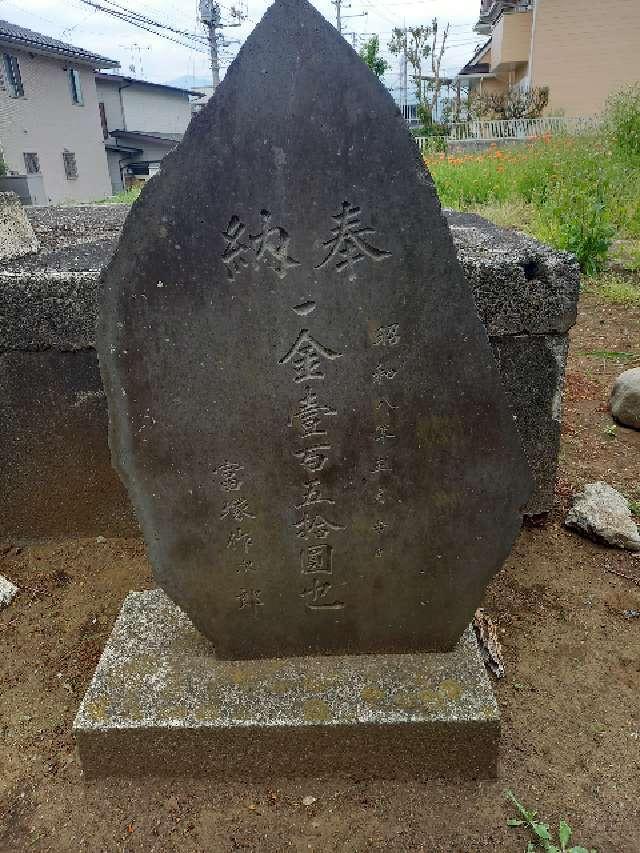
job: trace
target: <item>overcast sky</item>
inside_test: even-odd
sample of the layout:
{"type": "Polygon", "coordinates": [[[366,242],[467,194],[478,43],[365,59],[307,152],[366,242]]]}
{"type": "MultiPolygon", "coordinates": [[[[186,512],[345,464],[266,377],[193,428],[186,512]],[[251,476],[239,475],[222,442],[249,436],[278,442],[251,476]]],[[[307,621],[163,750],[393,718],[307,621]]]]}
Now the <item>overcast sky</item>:
{"type": "MultiPolygon", "coordinates": [[[[186,75],[199,79],[210,77],[209,54],[181,46],[115,19],[76,0],[0,0],[0,17],[120,61],[123,72],[157,82],[167,82],[186,75]]],[[[443,69],[445,74],[458,70],[470,57],[479,39],[472,29],[479,12],[480,0],[351,0],[351,8],[343,7],[343,32],[357,32],[359,40],[371,33],[377,33],[385,50],[394,26],[415,25],[429,22],[435,15],[441,25],[451,23],[450,46],[445,55],[443,69]],[[367,12],[366,16],[351,18],[347,16],[367,12]]],[[[124,6],[161,22],[194,33],[205,34],[197,19],[198,0],[117,0],[124,6]]],[[[247,17],[241,27],[225,30],[225,38],[244,40],[270,4],[270,0],[244,0],[247,17]]],[[[335,8],[329,0],[313,0],[314,5],[335,24],[335,8]]],[[[393,65],[387,77],[387,85],[398,88],[400,79],[398,58],[392,57],[393,65]]],[[[239,48],[239,44],[232,44],[222,50],[222,73],[239,48]]],[[[235,0],[228,0],[222,9],[229,9],[235,0]]]]}

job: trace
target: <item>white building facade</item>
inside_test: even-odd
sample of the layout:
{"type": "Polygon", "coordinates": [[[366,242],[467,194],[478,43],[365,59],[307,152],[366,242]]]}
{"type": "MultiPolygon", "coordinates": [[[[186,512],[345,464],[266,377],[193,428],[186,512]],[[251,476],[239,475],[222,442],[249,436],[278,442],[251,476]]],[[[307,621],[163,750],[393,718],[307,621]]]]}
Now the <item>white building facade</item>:
{"type": "Polygon", "coordinates": [[[94,201],[110,195],[112,191],[104,148],[95,79],[96,68],[117,68],[118,63],[5,21],[0,22],[0,147],[8,179],[2,187],[10,190],[12,178],[34,188],[31,203],[59,203],[67,201],[94,201]]]}

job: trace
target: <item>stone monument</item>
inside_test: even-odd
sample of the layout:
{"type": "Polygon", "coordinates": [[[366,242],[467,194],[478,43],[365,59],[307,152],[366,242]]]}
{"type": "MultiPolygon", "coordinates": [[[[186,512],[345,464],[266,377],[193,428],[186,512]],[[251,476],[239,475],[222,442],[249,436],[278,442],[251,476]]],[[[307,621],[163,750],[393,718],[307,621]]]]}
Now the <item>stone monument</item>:
{"type": "Polygon", "coordinates": [[[468,626],[486,584],[507,556],[520,526],[532,483],[483,325],[478,317],[432,183],[393,100],[347,43],[306,0],[277,0],[245,44],[214,97],[141,195],[127,220],[118,250],[104,276],[98,347],[109,407],[111,454],[137,510],[160,591],[129,596],[75,723],[86,773],[129,772],[132,750],[141,769],[162,770],[168,750],[179,751],[186,772],[243,766],[238,750],[276,770],[325,767],[348,768],[353,761],[375,773],[492,774],[498,728],[497,710],[468,626]]]}

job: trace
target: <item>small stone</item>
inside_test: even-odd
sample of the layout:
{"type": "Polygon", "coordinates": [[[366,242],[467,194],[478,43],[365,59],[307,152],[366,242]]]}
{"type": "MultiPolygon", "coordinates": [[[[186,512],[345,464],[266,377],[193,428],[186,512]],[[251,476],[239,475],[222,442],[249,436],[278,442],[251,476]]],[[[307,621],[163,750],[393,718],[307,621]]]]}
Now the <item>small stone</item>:
{"type": "Polygon", "coordinates": [[[96,539],[96,543],[101,544],[106,543],[106,538],[102,536],[98,536],[96,539]]]}
{"type": "Polygon", "coordinates": [[[640,551],[640,533],[631,513],[627,500],[614,488],[603,482],[596,482],[585,486],[582,492],[575,496],[573,505],[565,520],[565,525],[580,532],[596,541],[605,543],[613,547],[635,551],[640,551]]]}
{"type": "Polygon", "coordinates": [[[0,575],[0,607],[9,605],[16,596],[19,590],[17,586],[16,586],[6,578],[0,575]]]}
{"type": "Polygon", "coordinates": [[[640,368],[633,368],[622,373],[614,383],[611,393],[610,404],[613,417],[622,424],[640,430],[640,368]]]}
{"type": "Polygon", "coordinates": [[[313,796],[309,795],[303,798],[302,802],[304,806],[308,807],[314,804],[317,800],[317,798],[313,796]]]}
{"type": "Polygon", "coordinates": [[[13,259],[38,251],[39,245],[31,224],[17,195],[11,192],[0,193],[0,259],[13,259]]]}

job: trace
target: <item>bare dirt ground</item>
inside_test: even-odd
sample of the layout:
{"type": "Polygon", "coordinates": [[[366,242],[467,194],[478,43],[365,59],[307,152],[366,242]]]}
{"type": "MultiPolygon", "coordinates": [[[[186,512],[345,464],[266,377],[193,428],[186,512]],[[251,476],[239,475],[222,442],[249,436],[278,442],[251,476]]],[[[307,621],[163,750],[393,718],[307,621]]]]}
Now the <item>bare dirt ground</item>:
{"type": "Polygon", "coordinates": [[[498,624],[508,672],[496,686],[503,722],[500,774],[496,782],[398,784],[393,782],[309,777],[257,785],[221,779],[207,781],[83,782],[70,731],[73,718],[126,593],[152,585],[143,543],[136,540],[86,540],[25,546],[7,543],[0,550],[0,572],[22,587],[18,599],[0,613],[0,851],[185,851],[419,851],[451,853],[525,850],[525,833],[505,827],[511,811],[502,794],[506,787],[555,823],[564,816],[575,829],[575,841],[602,852],[637,853],[640,849],[640,619],[623,613],[640,609],[640,585],[619,575],[640,578],[640,559],[596,545],[564,530],[561,523],[572,489],[601,477],[631,497],[640,497],[640,433],[618,427],[615,436],[606,434],[612,423],[606,409],[609,385],[620,370],[640,363],[640,358],[612,357],[609,352],[640,352],[640,310],[611,307],[593,297],[584,297],[573,338],[568,377],[561,469],[556,509],[544,526],[524,528],[509,560],[488,591],[484,606],[498,624]],[[306,794],[318,798],[310,808],[301,803],[306,794]]]}

